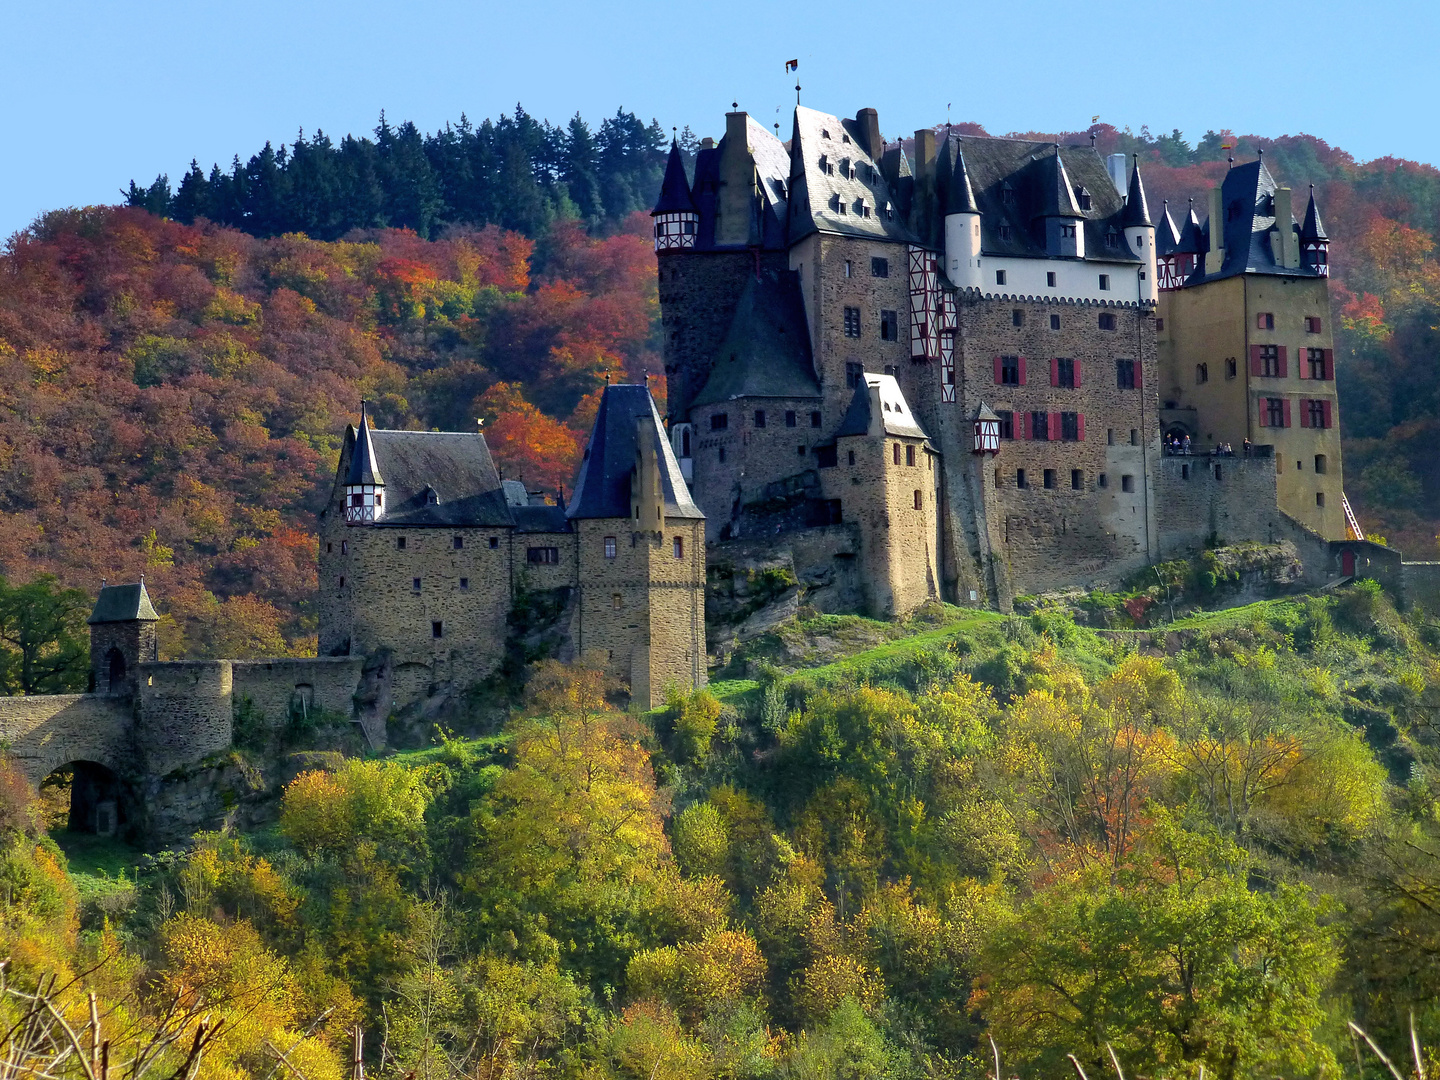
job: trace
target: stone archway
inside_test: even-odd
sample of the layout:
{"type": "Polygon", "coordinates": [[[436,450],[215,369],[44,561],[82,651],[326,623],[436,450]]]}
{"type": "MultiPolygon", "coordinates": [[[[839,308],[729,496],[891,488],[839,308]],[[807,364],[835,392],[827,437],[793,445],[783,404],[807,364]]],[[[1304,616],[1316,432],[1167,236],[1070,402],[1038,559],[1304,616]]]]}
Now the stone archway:
{"type": "Polygon", "coordinates": [[[64,827],[67,831],[109,836],[119,835],[132,818],[129,794],[124,784],[114,771],[107,766],[94,761],[74,760],[53,769],[40,783],[42,799],[51,809],[51,828],[64,827]],[[68,801],[68,813],[63,808],[68,801]]]}

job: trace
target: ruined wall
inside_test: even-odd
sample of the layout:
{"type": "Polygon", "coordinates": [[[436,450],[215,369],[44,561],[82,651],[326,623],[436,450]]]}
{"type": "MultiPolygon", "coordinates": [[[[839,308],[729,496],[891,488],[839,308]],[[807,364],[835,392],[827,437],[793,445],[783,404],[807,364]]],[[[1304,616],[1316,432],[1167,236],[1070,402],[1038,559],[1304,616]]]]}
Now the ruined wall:
{"type": "Polygon", "coordinates": [[[37,784],[56,768],[71,761],[93,761],[116,769],[129,759],[132,749],[133,710],[129,702],[115,697],[86,694],[21,697],[0,697],[0,740],[19,761],[29,779],[37,784]]]}
{"type": "Polygon", "coordinates": [[[1440,614],[1440,562],[1405,562],[1400,565],[1400,591],[1403,605],[1407,608],[1421,608],[1433,615],[1440,614]]]}

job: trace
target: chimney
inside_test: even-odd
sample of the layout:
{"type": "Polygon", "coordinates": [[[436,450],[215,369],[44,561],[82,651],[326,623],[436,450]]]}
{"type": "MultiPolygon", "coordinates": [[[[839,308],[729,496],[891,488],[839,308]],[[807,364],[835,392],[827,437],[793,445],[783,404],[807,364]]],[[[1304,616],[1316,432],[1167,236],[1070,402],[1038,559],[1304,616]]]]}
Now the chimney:
{"type": "Polygon", "coordinates": [[[912,167],[917,179],[933,171],[936,155],[936,136],[934,130],[930,128],[916,130],[914,134],[914,161],[912,167]]]}
{"type": "Polygon", "coordinates": [[[861,146],[872,159],[878,163],[883,155],[883,144],[878,123],[878,114],[876,108],[861,108],[857,113],[855,121],[861,146]]]}
{"type": "Polygon", "coordinates": [[[1292,193],[1290,187],[1277,187],[1274,193],[1275,229],[1274,255],[1277,265],[1289,268],[1295,268],[1299,266],[1298,247],[1298,239],[1292,222],[1293,216],[1292,193]]]}
{"type": "Polygon", "coordinates": [[[715,140],[711,137],[707,136],[701,140],[700,147],[702,149],[709,150],[715,148],[715,140]]]}
{"type": "Polygon", "coordinates": [[[1107,155],[1106,162],[1107,171],[1113,184],[1123,199],[1127,195],[1128,189],[1127,159],[1125,153],[1107,155]]]}
{"type": "Polygon", "coordinates": [[[753,214],[755,167],[748,141],[748,114],[739,110],[726,113],[726,134],[722,144],[719,166],[719,181],[720,187],[715,226],[715,243],[725,246],[744,246],[753,242],[753,214]]]}
{"type": "Polygon", "coordinates": [[[1209,191],[1209,248],[1205,260],[1205,271],[1207,275],[1220,272],[1224,257],[1224,234],[1225,224],[1222,214],[1221,186],[1217,184],[1209,191]]]}

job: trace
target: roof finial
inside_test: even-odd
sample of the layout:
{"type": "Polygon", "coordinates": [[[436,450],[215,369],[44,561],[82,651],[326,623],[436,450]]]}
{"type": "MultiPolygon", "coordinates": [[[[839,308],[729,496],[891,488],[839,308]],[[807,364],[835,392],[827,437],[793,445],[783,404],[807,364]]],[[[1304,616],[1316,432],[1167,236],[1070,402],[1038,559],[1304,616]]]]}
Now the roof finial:
{"type": "Polygon", "coordinates": [[[1232,153],[1227,157],[1228,164],[1228,168],[1233,169],[1235,159],[1232,151],[1232,153]]]}
{"type": "Polygon", "coordinates": [[[732,101],[732,111],[738,111],[738,101],[732,101]]]}
{"type": "Polygon", "coordinates": [[[610,384],[610,371],[608,368],[604,370],[605,379],[607,386],[610,384]]]}
{"type": "Polygon", "coordinates": [[[107,579],[102,577],[102,581],[101,585],[103,589],[107,587],[107,579]]]}
{"type": "Polygon", "coordinates": [[[1096,141],[1096,134],[1093,130],[1089,134],[1090,145],[1092,150],[1095,149],[1096,141]]]}
{"type": "Polygon", "coordinates": [[[361,411],[360,409],[362,425],[365,421],[368,403],[367,399],[362,398],[361,403],[361,411]]]}
{"type": "Polygon", "coordinates": [[[1258,159],[1263,162],[1264,149],[1262,145],[1257,148],[1258,159]]]}
{"type": "Polygon", "coordinates": [[[143,587],[145,580],[145,575],[143,571],[139,576],[139,581],[141,586],[143,587]]]}
{"type": "Polygon", "coordinates": [[[797,78],[797,82],[795,87],[797,98],[797,108],[800,104],[800,97],[801,87],[800,83],[797,78]]]}

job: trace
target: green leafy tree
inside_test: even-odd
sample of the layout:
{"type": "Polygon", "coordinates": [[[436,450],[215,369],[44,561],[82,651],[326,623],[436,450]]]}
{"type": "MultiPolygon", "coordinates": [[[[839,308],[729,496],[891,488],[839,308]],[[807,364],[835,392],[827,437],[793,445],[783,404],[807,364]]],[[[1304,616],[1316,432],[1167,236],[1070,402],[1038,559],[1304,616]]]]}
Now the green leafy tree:
{"type": "Polygon", "coordinates": [[[44,574],[25,585],[13,586],[0,577],[0,689],[6,694],[48,694],[84,691],[88,680],[89,652],[85,622],[90,598],[81,590],[61,588],[53,575],[44,574]]]}

